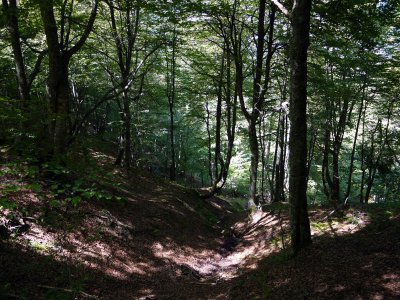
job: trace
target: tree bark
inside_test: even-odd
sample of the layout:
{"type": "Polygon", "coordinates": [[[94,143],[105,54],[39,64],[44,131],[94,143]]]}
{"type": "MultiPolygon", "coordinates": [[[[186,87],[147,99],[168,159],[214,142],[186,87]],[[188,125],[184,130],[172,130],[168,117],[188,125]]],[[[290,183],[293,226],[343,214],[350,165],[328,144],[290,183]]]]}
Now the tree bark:
{"type": "Polygon", "coordinates": [[[360,184],[360,191],[359,200],[362,205],[364,202],[364,188],[365,176],[366,170],[364,162],[365,160],[365,129],[366,113],[366,109],[364,108],[362,119],[362,132],[361,151],[361,158],[360,156],[361,163],[361,167],[360,167],[362,172],[360,184]]]}
{"type": "Polygon", "coordinates": [[[281,118],[281,123],[279,137],[279,159],[277,169],[278,167],[278,173],[276,185],[276,201],[284,201],[285,199],[284,189],[285,173],[285,144],[286,120],[286,116],[283,111],[281,118]]]}
{"type": "Polygon", "coordinates": [[[307,100],[307,50],[309,46],[310,13],[311,9],[311,0],[299,0],[296,1],[291,14],[291,26],[292,34],[290,46],[291,75],[290,106],[289,116],[291,124],[289,143],[289,198],[291,213],[291,233],[292,247],[295,254],[311,243],[311,238],[310,227],[307,208],[307,120],[306,116],[307,100]]]}
{"type": "MultiPolygon", "coordinates": [[[[175,151],[174,128],[174,116],[175,92],[175,88],[176,66],[176,42],[177,36],[175,27],[173,31],[172,44],[171,70],[171,75],[167,76],[168,80],[167,85],[167,94],[169,107],[170,119],[170,148],[171,152],[170,175],[170,180],[175,182],[176,178],[176,162],[175,151]]],[[[169,72],[168,59],[167,57],[167,72],[169,72]]]]}
{"type": "Polygon", "coordinates": [[[352,184],[352,178],[354,166],[355,153],[358,136],[359,128],[361,121],[362,115],[363,115],[365,96],[365,90],[366,86],[365,82],[364,82],[362,90],[361,100],[356,126],[355,135],[354,135],[352,148],[350,160],[350,164],[348,174],[347,187],[346,192],[344,197],[345,201],[350,195],[352,184]]]}
{"type": "MultiPolygon", "coordinates": [[[[124,6],[120,3],[115,3],[111,0],[108,4],[110,12],[112,33],[114,40],[118,62],[119,69],[123,84],[123,89],[122,98],[123,102],[120,115],[121,115],[123,123],[123,136],[121,148],[124,153],[117,157],[122,158],[118,161],[120,165],[123,157],[124,166],[128,171],[131,167],[132,163],[132,122],[131,105],[132,99],[130,93],[131,87],[136,78],[130,79],[132,68],[132,60],[140,23],[140,10],[139,6],[133,7],[129,1],[124,6]],[[122,29],[119,29],[117,25],[117,20],[115,16],[115,9],[118,9],[120,20],[123,25],[122,29]],[[125,33],[126,41],[121,38],[125,33]],[[120,32],[124,30],[124,34],[120,32]],[[134,21],[132,19],[134,15],[134,21]]],[[[133,97],[138,98],[139,96],[133,97]]]]}
{"type": "Polygon", "coordinates": [[[223,167],[223,162],[221,154],[221,130],[222,108],[222,99],[223,79],[225,64],[225,60],[224,53],[222,53],[219,73],[219,77],[217,89],[217,97],[216,118],[215,141],[214,167],[214,177],[218,182],[221,178],[223,167]]]}
{"type": "MultiPolygon", "coordinates": [[[[221,61],[217,91],[218,96],[217,103],[216,126],[216,132],[217,132],[215,140],[216,144],[215,155],[215,165],[220,166],[220,168],[215,167],[215,176],[211,187],[207,188],[207,193],[201,196],[204,198],[210,197],[221,190],[225,184],[228,177],[229,169],[233,151],[235,137],[237,113],[237,102],[238,96],[236,86],[234,92],[233,101],[232,103],[231,82],[232,81],[231,74],[231,55],[229,50],[230,46],[229,44],[225,44],[226,48],[223,52],[221,61]],[[220,133],[221,129],[222,113],[222,101],[225,97],[226,111],[226,127],[227,143],[225,152],[226,156],[223,160],[221,150],[222,146],[220,133]],[[224,82],[223,77],[225,72],[224,69],[226,69],[226,84],[224,89],[224,82]],[[227,91],[223,96],[223,90],[227,91]],[[224,62],[226,55],[226,65],[224,62]]],[[[211,156],[210,147],[210,135],[208,126],[207,124],[207,129],[209,137],[209,161],[211,156]]],[[[209,115],[208,106],[207,107],[207,119],[209,119],[209,115]]],[[[212,178],[212,171],[210,174],[212,178]]]]}
{"type": "Polygon", "coordinates": [[[206,118],[205,118],[208,141],[208,171],[210,183],[210,185],[212,185],[214,180],[213,179],[213,167],[212,158],[211,139],[210,120],[210,113],[208,103],[208,101],[205,106],[206,112],[206,118]]]}
{"type": "Polygon", "coordinates": [[[97,13],[97,0],[94,4],[87,24],[82,35],[75,45],[69,48],[70,42],[67,35],[66,40],[59,41],[59,37],[57,29],[57,23],[55,19],[54,8],[54,0],[47,1],[39,1],[40,11],[45,33],[48,49],[49,65],[49,69],[47,81],[47,88],[50,123],[49,129],[51,142],[50,154],[55,155],[65,153],[70,131],[70,99],[71,97],[69,85],[69,63],[72,56],[82,48],[92,29],[97,13]]]}
{"type": "MultiPolygon", "coordinates": [[[[374,146],[371,146],[370,159],[371,159],[369,169],[367,183],[366,194],[365,192],[364,203],[368,203],[369,198],[373,185],[380,162],[385,148],[387,144],[391,116],[393,112],[393,108],[394,100],[389,106],[387,118],[386,125],[384,129],[382,129],[382,123],[379,119],[377,126],[379,137],[379,141],[380,141],[379,145],[378,152],[375,159],[374,150],[374,146]]],[[[372,137],[372,143],[374,143],[374,137],[372,137]]]]}
{"type": "Polygon", "coordinates": [[[2,0],[3,6],[3,10],[8,22],[8,26],[7,26],[10,36],[16,70],[16,75],[17,79],[19,96],[22,101],[22,108],[26,107],[30,98],[29,86],[21,47],[20,38],[19,23],[17,14],[18,12],[16,0],[2,0]]]}
{"type": "Polygon", "coordinates": [[[259,149],[257,131],[257,126],[259,119],[265,100],[265,96],[269,86],[270,78],[271,63],[274,52],[273,46],[274,42],[273,38],[276,8],[272,3],[267,30],[265,28],[266,0],[260,0],[259,2],[256,47],[256,54],[253,84],[251,110],[247,110],[244,98],[243,89],[244,78],[243,73],[243,64],[241,48],[242,38],[242,28],[238,28],[235,23],[233,27],[233,36],[231,37],[236,71],[236,83],[241,110],[248,123],[248,136],[251,154],[250,171],[249,206],[254,206],[257,201],[257,183],[258,177],[259,149]],[[266,56],[264,59],[265,47],[265,39],[266,33],[268,36],[266,48],[266,56]]]}
{"type": "Polygon", "coordinates": [[[258,120],[253,117],[252,117],[249,123],[248,129],[248,133],[250,148],[251,155],[250,174],[250,187],[249,191],[250,195],[250,201],[257,202],[256,196],[257,194],[257,181],[259,157],[259,150],[257,133],[256,126],[256,120],[258,120]]]}

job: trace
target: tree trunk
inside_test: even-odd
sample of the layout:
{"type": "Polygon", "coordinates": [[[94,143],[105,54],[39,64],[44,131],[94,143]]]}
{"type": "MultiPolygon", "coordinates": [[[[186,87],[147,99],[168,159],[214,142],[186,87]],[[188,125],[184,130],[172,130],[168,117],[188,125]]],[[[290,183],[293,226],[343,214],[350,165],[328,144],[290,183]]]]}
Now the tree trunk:
{"type": "Polygon", "coordinates": [[[130,107],[130,102],[131,102],[129,98],[128,91],[124,91],[123,96],[123,116],[124,138],[124,166],[127,170],[131,168],[132,156],[132,148],[131,143],[132,145],[131,128],[131,119],[132,119],[130,107]]]}
{"type": "MultiPolygon", "coordinates": [[[[119,159],[120,164],[123,157],[124,166],[128,171],[131,167],[132,163],[132,122],[131,103],[132,101],[130,93],[131,87],[134,83],[134,80],[130,79],[132,67],[132,59],[140,22],[140,10],[139,6],[133,7],[130,2],[127,2],[125,7],[120,3],[110,1],[108,4],[110,12],[111,26],[113,36],[116,49],[117,60],[122,81],[123,90],[122,97],[123,103],[121,108],[120,106],[120,113],[123,123],[123,136],[121,148],[122,148],[123,154],[119,153],[118,157],[119,159]],[[117,21],[115,12],[116,8],[119,12],[119,20],[117,21]],[[120,21],[123,25],[122,30],[117,26],[118,21],[120,21]],[[125,35],[125,39],[120,38],[125,35]],[[134,15],[134,21],[132,19],[134,15]]],[[[140,92],[139,93],[134,98],[138,99],[140,92]]]]}
{"type": "Polygon", "coordinates": [[[277,197],[277,193],[276,186],[277,181],[276,179],[278,175],[279,169],[277,166],[278,154],[279,139],[280,133],[279,135],[281,123],[280,120],[282,112],[283,111],[280,111],[278,117],[278,124],[276,132],[275,141],[274,156],[272,165],[271,184],[271,202],[276,202],[277,197]]]}
{"type": "Polygon", "coordinates": [[[340,203],[340,193],[339,162],[339,152],[340,146],[335,144],[334,147],[332,157],[332,184],[330,187],[330,191],[329,200],[331,204],[335,207],[340,203]]]}
{"type": "Polygon", "coordinates": [[[365,172],[366,170],[364,162],[365,160],[365,124],[366,114],[366,110],[365,108],[363,112],[362,123],[362,132],[361,151],[361,158],[360,156],[361,164],[361,170],[362,172],[360,186],[360,191],[359,200],[362,205],[364,202],[364,192],[365,172]]]}
{"type": "MultiPolygon", "coordinates": [[[[80,50],[91,32],[97,13],[97,0],[93,7],[87,24],[81,36],[74,46],[67,48],[70,44],[69,40],[63,41],[64,37],[61,33],[61,39],[59,39],[53,6],[54,2],[50,0],[48,1],[39,1],[40,11],[45,33],[48,48],[49,68],[47,82],[47,88],[50,123],[50,138],[51,146],[50,153],[55,156],[65,152],[70,132],[70,96],[69,80],[68,76],[69,72],[68,68],[71,57],[80,50]]],[[[65,25],[61,22],[62,27],[65,25]]]]}
{"type": "Polygon", "coordinates": [[[218,182],[221,178],[223,167],[223,163],[221,153],[221,130],[222,108],[222,99],[223,79],[225,60],[224,53],[222,53],[221,58],[221,62],[220,67],[218,84],[217,91],[217,100],[216,115],[215,144],[214,167],[214,177],[218,182]],[[221,166],[221,169],[218,167],[221,166]]]}
{"type": "Polygon", "coordinates": [[[27,104],[30,99],[30,96],[28,80],[25,68],[23,56],[20,42],[20,38],[19,25],[17,13],[18,13],[16,0],[3,0],[3,11],[6,16],[8,24],[7,28],[9,32],[16,70],[16,75],[17,79],[19,96],[22,101],[21,108],[26,108],[27,104]]]}
{"type": "Polygon", "coordinates": [[[212,158],[211,139],[210,120],[210,113],[208,105],[208,101],[205,106],[206,112],[206,119],[205,117],[206,126],[208,141],[208,171],[210,183],[210,185],[212,185],[214,180],[213,179],[213,167],[212,158]]]}
{"type": "Polygon", "coordinates": [[[49,50],[49,68],[47,84],[48,99],[50,111],[49,112],[51,121],[50,124],[50,135],[52,139],[52,147],[51,151],[54,156],[65,152],[67,140],[69,134],[70,114],[70,91],[68,77],[68,72],[69,58],[64,56],[56,55],[49,50]]]}
{"type": "Polygon", "coordinates": [[[285,136],[286,128],[285,123],[286,117],[284,113],[282,113],[281,120],[280,132],[279,137],[279,149],[280,149],[278,165],[278,173],[276,186],[277,196],[276,201],[284,201],[285,199],[284,191],[285,169],[285,136]]]}
{"type": "Polygon", "coordinates": [[[170,139],[171,155],[170,172],[170,179],[171,181],[175,181],[176,179],[176,171],[175,152],[174,133],[174,119],[173,104],[170,104],[173,102],[170,102],[169,106],[170,116],[170,139]]]}
{"type": "MultiPolygon", "coordinates": [[[[171,152],[170,175],[170,181],[176,181],[176,162],[175,151],[174,128],[174,115],[175,93],[175,88],[176,66],[176,38],[177,40],[176,31],[175,27],[173,31],[172,44],[171,70],[171,75],[167,76],[168,80],[167,85],[167,94],[169,107],[170,119],[170,148],[171,152]]],[[[168,58],[167,59],[167,69],[169,69],[168,58]]],[[[166,71],[169,72],[169,70],[166,71]]]]}
{"type": "Polygon", "coordinates": [[[360,106],[356,125],[355,135],[354,135],[352,148],[350,160],[350,165],[348,173],[347,187],[346,192],[344,197],[345,201],[350,195],[352,184],[352,177],[354,166],[355,153],[358,136],[359,128],[361,120],[363,114],[364,106],[365,92],[365,88],[366,86],[364,81],[364,85],[362,89],[362,93],[360,106]]]}
{"type": "MultiPolygon", "coordinates": [[[[236,127],[237,109],[236,110],[238,95],[236,85],[232,104],[231,93],[231,60],[229,48],[229,44],[225,44],[226,48],[224,51],[223,55],[226,55],[226,67],[224,62],[224,57],[222,57],[218,83],[218,92],[216,122],[216,136],[215,143],[216,141],[215,156],[215,165],[221,168],[215,167],[215,176],[211,187],[207,188],[207,193],[201,196],[204,198],[210,197],[221,190],[225,184],[228,176],[230,164],[233,153],[236,127]],[[221,139],[220,135],[222,116],[222,101],[224,97],[223,90],[226,91],[225,99],[226,107],[226,129],[227,141],[225,161],[223,160],[221,152],[221,139]],[[224,75],[224,70],[226,68],[226,85],[224,90],[224,82],[222,79],[224,75]]],[[[209,161],[211,161],[211,154],[209,122],[209,115],[208,104],[206,105],[207,115],[207,129],[209,140],[209,161]]],[[[210,177],[212,177],[212,171],[210,171],[210,177]]]]}
{"type": "MultiPolygon", "coordinates": [[[[385,129],[382,130],[382,122],[383,121],[379,120],[376,128],[378,130],[379,138],[380,144],[379,142],[379,147],[378,152],[375,159],[374,150],[374,146],[371,146],[371,150],[370,154],[371,160],[369,168],[369,172],[367,182],[367,187],[365,197],[364,199],[365,203],[368,203],[369,198],[373,185],[381,158],[382,158],[383,152],[387,144],[391,116],[393,111],[393,105],[395,100],[389,105],[389,106],[385,129]]],[[[372,143],[374,143],[374,137],[372,138],[372,143]]],[[[375,134],[374,131],[373,136],[375,134]]]]}
{"type": "Polygon", "coordinates": [[[249,124],[248,130],[248,134],[250,146],[251,159],[250,168],[250,180],[249,199],[255,203],[257,202],[257,197],[256,199],[257,191],[257,177],[258,171],[259,153],[258,140],[256,126],[256,122],[253,117],[249,124]]]}
{"type": "Polygon", "coordinates": [[[291,233],[292,247],[295,254],[303,248],[311,243],[310,227],[307,208],[307,120],[306,116],[307,98],[307,51],[309,44],[310,12],[311,8],[311,0],[300,0],[295,3],[292,11],[291,20],[291,26],[292,34],[290,46],[291,76],[290,103],[290,109],[289,116],[291,124],[289,143],[289,199],[291,211],[291,233]]]}
{"type": "Polygon", "coordinates": [[[219,21],[220,29],[226,43],[230,42],[236,71],[236,76],[235,81],[238,98],[242,112],[248,123],[248,135],[251,155],[250,178],[249,199],[248,206],[255,206],[257,190],[257,177],[259,157],[259,153],[257,130],[257,126],[263,107],[270,80],[270,72],[272,59],[275,49],[273,49],[274,41],[273,37],[276,7],[271,3],[271,8],[268,25],[265,24],[266,6],[266,0],[259,0],[257,30],[256,36],[254,40],[256,56],[253,71],[252,97],[250,110],[246,106],[244,91],[244,66],[242,49],[247,47],[247,41],[245,42],[243,38],[244,26],[236,17],[238,0],[233,6],[233,10],[229,17],[232,21],[225,25],[219,21]],[[267,40],[267,50],[264,46],[267,40]],[[268,35],[268,39],[265,39],[266,35],[268,35]]]}
{"type": "Polygon", "coordinates": [[[259,132],[260,142],[261,162],[261,182],[260,186],[261,194],[261,200],[264,201],[265,197],[265,178],[266,158],[266,146],[265,137],[266,133],[265,116],[263,115],[262,114],[261,119],[258,130],[259,132]]]}
{"type": "Polygon", "coordinates": [[[310,174],[311,167],[314,156],[315,146],[317,138],[317,133],[313,133],[315,134],[312,134],[311,140],[309,144],[308,150],[307,167],[307,182],[308,182],[310,174]]]}

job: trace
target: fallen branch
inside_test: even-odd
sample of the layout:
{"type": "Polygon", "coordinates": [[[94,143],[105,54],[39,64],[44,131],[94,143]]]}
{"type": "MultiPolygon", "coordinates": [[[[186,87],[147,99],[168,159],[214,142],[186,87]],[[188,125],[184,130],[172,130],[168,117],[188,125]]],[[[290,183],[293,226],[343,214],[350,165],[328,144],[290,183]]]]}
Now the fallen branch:
{"type": "Polygon", "coordinates": [[[342,209],[346,207],[347,203],[348,203],[349,197],[347,197],[343,203],[338,207],[331,211],[327,216],[322,219],[322,221],[326,221],[328,219],[334,214],[342,209]]]}

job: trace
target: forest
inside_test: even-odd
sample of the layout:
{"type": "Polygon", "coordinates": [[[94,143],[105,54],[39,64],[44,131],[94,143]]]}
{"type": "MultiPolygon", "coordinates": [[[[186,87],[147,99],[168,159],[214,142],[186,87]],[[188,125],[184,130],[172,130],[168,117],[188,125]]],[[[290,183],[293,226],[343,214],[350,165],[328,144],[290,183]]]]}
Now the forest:
{"type": "Polygon", "coordinates": [[[399,299],[400,292],[400,1],[394,0],[2,0],[0,22],[0,299],[399,299]]]}

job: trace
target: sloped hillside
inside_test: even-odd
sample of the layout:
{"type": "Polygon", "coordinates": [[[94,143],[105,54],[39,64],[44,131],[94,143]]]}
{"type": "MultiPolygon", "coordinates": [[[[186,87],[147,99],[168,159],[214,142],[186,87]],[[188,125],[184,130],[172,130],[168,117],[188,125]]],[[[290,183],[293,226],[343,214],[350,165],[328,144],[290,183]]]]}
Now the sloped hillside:
{"type": "Polygon", "coordinates": [[[224,294],[216,284],[220,279],[233,277],[239,266],[251,253],[246,252],[235,256],[230,255],[239,241],[234,232],[234,221],[247,217],[245,212],[235,212],[227,202],[218,198],[201,199],[195,191],[154,178],[149,172],[133,171],[128,174],[112,165],[112,159],[105,154],[93,152],[97,166],[91,166],[95,172],[83,179],[77,172],[66,170],[59,166],[37,168],[24,162],[16,163],[9,159],[3,158],[1,193],[3,197],[1,214],[3,233],[1,247],[1,291],[3,295],[12,298],[44,298],[56,299],[60,297],[73,298],[130,299],[145,298],[209,298],[224,294]]]}
{"type": "Polygon", "coordinates": [[[12,159],[3,152],[0,173],[0,299],[301,299],[305,298],[318,299],[346,298],[357,299],[394,299],[400,297],[400,256],[400,206],[381,205],[348,208],[341,217],[329,217],[329,209],[314,207],[310,211],[314,244],[292,260],[287,251],[289,245],[287,204],[266,205],[250,217],[245,210],[237,211],[227,202],[219,198],[203,199],[193,190],[158,179],[148,172],[136,170],[128,174],[112,164],[113,159],[105,154],[92,151],[88,162],[80,156],[81,168],[69,169],[56,164],[39,166],[34,163],[12,159]]]}

